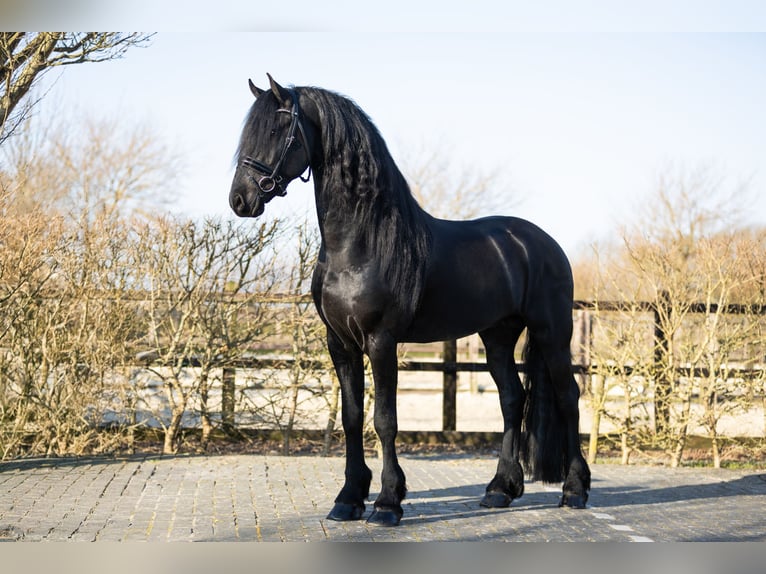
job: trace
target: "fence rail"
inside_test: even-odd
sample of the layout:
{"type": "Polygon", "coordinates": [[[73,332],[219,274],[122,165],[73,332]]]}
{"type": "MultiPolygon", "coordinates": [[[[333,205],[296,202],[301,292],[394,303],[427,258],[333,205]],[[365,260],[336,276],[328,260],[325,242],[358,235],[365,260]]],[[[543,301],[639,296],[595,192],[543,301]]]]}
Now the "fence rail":
{"type": "MultiPolygon", "coordinates": [[[[443,398],[442,431],[456,431],[457,393],[457,378],[459,372],[489,372],[487,362],[457,361],[457,340],[443,342],[442,361],[401,360],[398,367],[401,372],[443,372],[442,390],[443,398]]],[[[222,385],[222,419],[225,425],[234,421],[234,405],[236,369],[290,369],[296,361],[292,358],[254,357],[246,357],[230,361],[223,370],[222,385]]],[[[609,301],[598,302],[577,300],[573,305],[573,310],[600,311],[637,311],[654,314],[654,348],[666,345],[667,336],[663,329],[658,306],[650,302],[631,302],[609,301]]],[[[740,305],[732,304],[724,307],[723,312],[727,314],[749,313],[766,316],[766,305],[740,305]]],[[[673,369],[676,375],[683,377],[698,378],[709,377],[711,373],[707,367],[678,366],[673,369]]],[[[764,367],[730,368],[725,370],[730,377],[747,378],[764,377],[764,367]]],[[[603,375],[604,369],[599,364],[572,363],[573,374],[589,376],[598,373],[603,375]]],[[[689,313],[716,313],[720,311],[716,304],[692,303],[686,307],[689,313]]],[[[637,369],[631,365],[608,365],[609,372],[630,375],[637,369]]],[[[151,364],[157,357],[151,352],[139,354],[138,358],[143,364],[151,364]]],[[[308,369],[322,369],[321,361],[302,361],[301,366],[308,369]]],[[[200,367],[199,362],[188,358],[182,365],[188,367],[200,367]]],[[[272,302],[282,303],[290,299],[289,297],[274,297],[272,302]]],[[[527,368],[524,363],[518,363],[517,368],[523,374],[527,368]]],[[[655,353],[655,361],[660,360],[655,353]]]]}

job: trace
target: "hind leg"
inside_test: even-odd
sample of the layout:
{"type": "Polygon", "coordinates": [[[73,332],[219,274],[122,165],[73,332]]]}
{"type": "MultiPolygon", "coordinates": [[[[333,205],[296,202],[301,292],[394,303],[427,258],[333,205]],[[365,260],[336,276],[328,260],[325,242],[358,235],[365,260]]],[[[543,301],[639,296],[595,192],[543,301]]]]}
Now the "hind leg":
{"type": "MultiPolygon", "coordinates": [[[[574,508],[585,508],[588,498],[591,480],[590,468],[582,454],[579,437],[579,388],[574,378],[571,367],[571,356],[568,337],[559,336],[557,342],[545,337],[545,331],[541,337],[539,333],[534,334],[555,392],[555,400],[565,428],[565,458],[563,493],[559,506],[566,506],[574,508]]],[[[557,333],[567,333],[567,329],[561,329],[557,333]]]]}
{"type": "Polygon", "coordinates": [[[498,389],[504,424],[502,447],[495,476],[486,488],[486,492],[480,504],[486,507],[508,507],[513,499],[520,498],[524,491],[524,475],[519,459],[521,432],[525,395],[518,373],[514,357],[515,345],[523,329],[523,324],[513,321],[480,333],[486,349],[488,367],[498,389]]]}

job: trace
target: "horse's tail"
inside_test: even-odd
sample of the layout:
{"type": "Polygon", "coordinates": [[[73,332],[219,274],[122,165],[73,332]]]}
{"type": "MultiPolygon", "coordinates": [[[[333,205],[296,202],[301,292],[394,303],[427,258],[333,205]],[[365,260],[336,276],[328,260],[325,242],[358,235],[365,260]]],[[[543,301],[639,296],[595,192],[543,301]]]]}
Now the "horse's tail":
{"type": "Polygon", "coordinates": [[[565,477],[567,454],[567,433],[566,420],[562,413],[556,399],[554,386],[539,347],[532,334],[528,333],[527,340],[524,351],[524,362],[526,366],[526,402],[524,412],[524,436],[521,447],[521,455],[527,473],[532,479],[550,483],[561,482],[565,477]]]}

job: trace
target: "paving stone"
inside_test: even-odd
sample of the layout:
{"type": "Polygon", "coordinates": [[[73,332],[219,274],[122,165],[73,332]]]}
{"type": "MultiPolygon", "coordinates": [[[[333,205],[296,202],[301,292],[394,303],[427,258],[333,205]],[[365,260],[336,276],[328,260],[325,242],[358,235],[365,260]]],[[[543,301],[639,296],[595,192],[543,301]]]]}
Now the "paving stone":
{"type": "MultiPolygon", "coordinates": [[[[403,505],[406,514],[398,528],[373,527],[365,522],[337,523],[324,518],[343,482],[344,461],[339,458],[229,455],[210,457],[67,459],[0,463],[0,541],[361,541],[591,541],[595,542],[670,541],[766,541],[766,475],[758,471],[593,465],[593,489],[587,510],[558,509],[560,487],[528,482],[524,496],[507,509],[485,509],[478,505],[487,481],[495,474],[496,461],[490,457],[454,456],[403,456],[400,461],[407,476],[409,494],[403,505]]],[[[367,516],[379,489],[380,460],[368,460],[374,476],[367,516]]]]}

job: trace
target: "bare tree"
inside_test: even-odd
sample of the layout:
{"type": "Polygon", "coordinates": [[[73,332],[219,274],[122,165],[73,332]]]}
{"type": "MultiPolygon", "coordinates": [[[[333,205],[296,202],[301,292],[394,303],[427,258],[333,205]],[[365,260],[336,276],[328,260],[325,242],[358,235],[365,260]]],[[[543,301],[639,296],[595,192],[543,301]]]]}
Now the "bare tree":
{"type": "Polygon", "coordinates": [[[199,414],[207,440],[212,426],[209,397],[214,369],[229,366],[263,335],[264,327],[258,306],[260,298],[269,292],[273,283],[269,270],[273,257],[266,257],[265,265],[259,260],[276,236],[276,224],[263,224],[254,232],[233,224],[210,220],[199,222],[166,218],[144,222],[138,230],[135,251],[137,262],[143,272],[148,330],[145,340],[145,353],[151,360],[148,370],[161,381],[164,399],[155,418],[165,431],[163,453],[176,453],[185,418],[199,414]]]}
{"type": "Polygon", "coordinates": [[[589,460],[595,463],[602,419],[609,419],[618,434],[623,464],[628,464],[632,453],[639,448],[639,437],[645,434],[649,426],[650,414],[646,408],[646,395],[652,375],[652,322],[636,293],[641,293],[641,285],[637,283],[622,284],[616,263],[607,259],[599,277],[603,285],[600,291],[594,292],[595,315],[590,353],[592,373],[590,398],[592,413],[592,422],[590,431],[589,460]]]}
{"type": "Polygon", "coordinates": [[[402,170],[418,202],[433,215],[449,219],[466,219],[507,212],[512,209],[518,199],[502,176],[505,168],[489,170],[463,164],[456,165],[449,154],[437,146],[434,150],[423,147],[419,150],[406,153],[402,161],[402,170]]]}
{"type": "MultiPolygon", "coordinates": [[[[236,396],[231,397],[231,421],[224,421],[223,388],[224,372],[252,352],[255,345],[259,344],[269,331],[270,314],[264,301],[273,290],[276,281],[273,272],[277,255],[271,248],[280,233],[278,220],[258,226],[208,220],[202,225],[201,232],[204,239],[199,245],[205,263],[199,269],[210,268],[200,287],[206,295],[194,310],[191,335],[196,342],[195,361],[198,366],[197,381],[199,388],[199,409],[202,427],[202,447],[206,447],[214,426],[213,413],[220,413],[225,432],[232,434],[234,430],[234,413],[237,403],[236,396]],[[216,406],[211,400],[211,392],[214,387],[222,389],[221,398],[216,406]]],[[[235,380],[230,391],[235,394],[235,380]]]]}
{"type": "MultiPolygon", "coordinates": [[[[729,303],[754,301],[752,297],[736,300],[747,292],[756,293],[764,278],[750,271],[758,265],[752,255],[753,249],[735,240],[738,220],[743,205],[747,205],[747,186],[731,184],[706,166],[692,170],[667,169],[660,174],[654,194],[643,202],[632,225],[622,231],[623,245],[622,258],[617,258],[604,272],[612,278],[611,293],[629,297],[624,300],[644,300],[653,303],[655,330],[651,377],[653,388],[655,437],[667,450],[674,465],[680,464],[692,424],[701,422],[697,413],[701,409],[716,449],[715,427],[722,411],[718,406],[722,396],[732,397],[731,378],[722,368],[731,360],[733,350],[745,344],[752,334],[751,321],[723,318],[729,303]],[[694,305],[704,303],[706,311],[701,317],[694,305]],[[709,374],[701,379],[693,374],[701,369],[709,374]],[[694,405],[698,395],[703,405],[694,405]],[[690,371],[683,375],[682,367],[690,371]]],[[[626,339],[617,330],[612,342],[626,339]]],[[[633,354],[637,361],[641,355],[637,350],[633,354]]],[[[634,325],[644,327],[644,321],[634,325]]]]}
{"type": "Polygon", "coordinates": [[[52,69],[70,65],[91,62],[101,62],[121,58],[130,47],[148,45],[151,35],[139,33],[49,32],[30,33],[24,32],[2,32],[0,36],[0,145],[24,122],[40,98],[29,97],[35,82],[52,69]]]}
{"type": "MultiPolygon", "coordinates": [[[[743,411],[748,407],[747,399],[753,395],[752,379],[739,374],[740,370],[754,360],[747,353],[748,344],[757,341],[760,327],[762,302],[752,298],[738,299],[749,292],[753,294],[755,284],[760,278],[751,274],[746,261],[756,253],[765,253],[766,245],[754,243],[748,236],[735,231],[723,233],[701,240],[698,245],[698,274],[703,312],[685,339],[685,356],[691,365],[699,365],[702,372],[695,380],[699,403],[698,422],[704,426],[710,438],[714,467],[721,467],[721,443],[717,426],[724,415],[743,411]]],[[[680,452],[672,461],[677,464],[680,459],[680,452]]]]}
{"type": "Polygon", "coordinates": [[[114,405],[115,394],[110,383],[110,373],[124,362],[136,333],[134,317],[124,295],[131,282],[125,259],[125,236],[129,227],[112,221],[99,221],[102,234],[85,244],[76,227],[62,219],[32,214],[3,221],[2,229],[11,229],[14,235],[3,239],[0,251],[4,296],[0,306],[3,322],[0,340],[3,350],[0,365],[2,369],[0,408],[4,420],[0,440],[4,456],[26,453],[55,455],[102,451],[116,446],[121,440],[120,433],[103,433],[100,429],[114,405]],[[20,273],[10,271],[7,262],[17,265],[20,273]]]}
{"type": "MultiPolygon", "coordinates": [[[[312,275],[319,251],[319,236],[305,221],[297,230],[297,259],[289,266],[288,291],[292,298],[288,311],[284,317],[284,331],[290,332],[292,343],[292,364],[289,374],[289,383],[286,395],[286,420],[282,428],[283,438],[283,454],[287,455],[290,451],[292,434],[298,419],[303,400],[312,405],[310,400],[319,397],[327,400],[325,382],[330,379],[331,363],[325,350],[326,330],[319,317],[311,300],[305,296],[309,291],[312,275]]],[[[330,413],[330,419],[337,418],[337,414],[330,413]]],[[[326,405],[331,407],[332,399],[326,405]]]]}
{"type": "Polygon", "coordinates": [[[28,122],[18,136],[7,142],[0,150],[0,183],[13,198],[8,205],[16,213],[42,212],[59,214],[76,221],[86,231],[97,218],[153,213],[168,201],[170,191],[180,162],[148,125],[124,126],[117,121],[89,116],[75,118],[63,113],[47,124],[35,120],[28,122]]]}
{"type": "MultiPolygon", "coordinates": [[[[63,232],[62,222],[55,220],[47,222],[35,214],[23,218],[3,217],[0,221],[0,346],[0,452],[3,458],[22,453],[30,431],[29,424],[34,418],[32,401],[37,387],[47,378],[48,369],[41,356],[41,349],[45,347],[44,339],[36,328],[42,316],[38,311],[44,299],[45,293],[57,271],[60,244],[59,238],[63,232]]],[[[4,192],[0,196],[5,212],[11,195],[4,192]]]]}
{"type": "Polygon", "coordinates": [[[86,121],[65,128],[63,123],[45,130],[27,129],[1,147],[0,177],[0,352],[2,418],[9,423],[1,426],[4,456],[14,453],[57,454],[102,450],[123,440],[119,433],[101,433],[99,427],[105,423],[129,420],[115,411],[130,405],[130,397],[120,396],[122,386],[113,384],[140,333],[131,295],[142,280],[127,248],[132,236],[136,201],[161,181],[165,169],[161,147],[145,132],[135,132],[131,138],[101,123],[86,121]]]}

